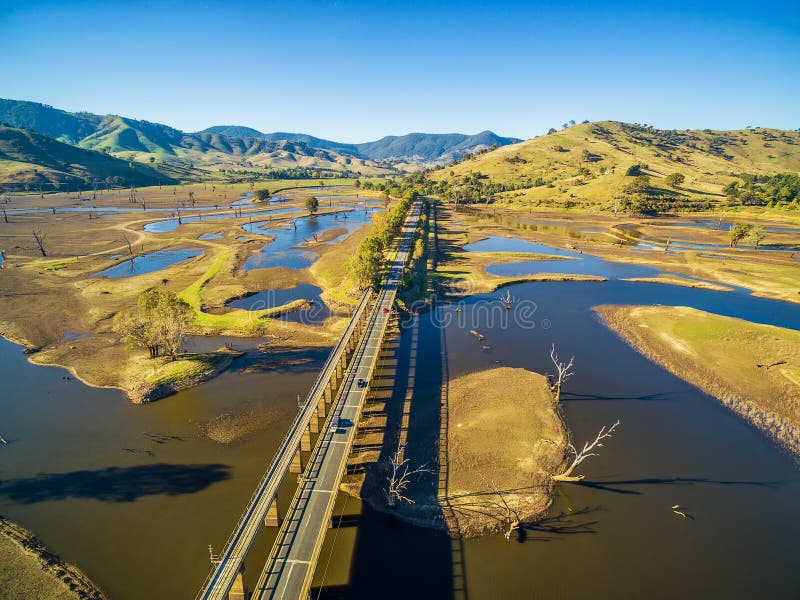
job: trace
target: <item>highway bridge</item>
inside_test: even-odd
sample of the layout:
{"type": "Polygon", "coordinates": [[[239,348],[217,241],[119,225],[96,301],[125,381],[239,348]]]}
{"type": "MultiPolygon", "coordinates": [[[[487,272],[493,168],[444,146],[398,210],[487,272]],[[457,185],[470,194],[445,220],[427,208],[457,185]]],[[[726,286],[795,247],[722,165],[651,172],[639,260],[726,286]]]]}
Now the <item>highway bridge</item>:
{"type": "Polygon", "coordinates": [[[331,521],[334,503],[353,443],[358,422],[378,358],[404,269],[409,257],[421,203],[415,202],[409,211],[382,287],[377,293],[365,293],[340,339],[328,358],[299,413],[282,442],[219,556],[213,557],[214,567],[197,596],[198,600],[245,600],[251,596],[245,588],[243,573],[245,559],[261,526],[281,526],[252,596],[256,599],[296,599],[307,598],[323,539],[331,521]],[[287,473],[298,473],[298,487],[285,518],[279,519],[277,508],[277,490],[287,473]],[[302,452],[310,450],[311,454],[305,465],[302,452]],[[310,434],[319,434],[312,450],[310,434]],[[319,421],[327,417],[321,431],[319,421]]]}

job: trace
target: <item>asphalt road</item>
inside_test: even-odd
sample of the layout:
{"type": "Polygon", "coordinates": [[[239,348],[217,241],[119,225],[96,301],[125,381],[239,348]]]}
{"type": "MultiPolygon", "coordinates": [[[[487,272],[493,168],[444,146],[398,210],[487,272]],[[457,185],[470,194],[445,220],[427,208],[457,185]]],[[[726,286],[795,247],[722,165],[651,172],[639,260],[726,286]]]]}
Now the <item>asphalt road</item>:
{"type": "Polygon", "coordinates": [[[311,456],[311,460],[291,505],[253,595],[257,599],[280,599],[293,600],[307,597],[324,536],[328,529],[339,484],[345,470],[360,414],[368,388],[359,386],[358,379],[370,381],[377,362],[386,328],[405,265],[410,253],[413,234],[419,216],[420,206],[417,202],[412,208],[403,230],[399,248],[376,301],[376,305],[335,404],[331,422],[340,424],[322,433],[311,456]]]}
{"type": "Polygon", "coordinates": [[[365,294],[359,306],[354,313],[348,326],[323,367],[302,408],[273,458],[268,469],[254,492],[237,524],[219,556],[219,560],[204,584],[197,598],[205,600],[226,600],[229,591],[257,534],[263,525],[265,516],[276,495],[281,482],[288,471],[293,457],[300,443],[301,437],[308,427],[311,419],[316,417],[317,406],[342,354],[345,350],[349,338],[369,304],[369,295],[365,294]]]}

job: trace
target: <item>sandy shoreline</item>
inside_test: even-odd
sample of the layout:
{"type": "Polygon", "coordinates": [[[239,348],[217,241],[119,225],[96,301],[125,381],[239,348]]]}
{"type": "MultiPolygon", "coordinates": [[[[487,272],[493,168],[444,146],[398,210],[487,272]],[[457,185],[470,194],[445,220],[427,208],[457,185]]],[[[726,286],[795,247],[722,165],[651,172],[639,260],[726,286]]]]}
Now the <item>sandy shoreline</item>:
{"type": "MultiPolygon", "coordinates": [[[[667,331],[654,332],[651,325],[637,323],[635,313],[643,307],[613,306],[594,307],[603,323],[636,351],[680,378],[712,396],[795,455],[800,459],[800,423],[796,406],[800,403],[800,380],[796,381],[793,394],[790,375],[777,376],[777,384],[759,391],[749,384],[751,380],[736,361],[726,365],[712,356],[698,356],[694,346],[685,345],[683,339],[677,340],[667,331]],[[789,393],[779,387],[780,383],[788,384],[789,393]],[[654,338],[660,333],[660,341],[654,338]]],[[[797,359],[777,360],[765,359],[748,337],[750,330],[769,332],[782,330],[775,327],[755,324],[733,318],[709,315],[716,321],[730,324],[737,336],[731,336],[728,349],[730,356],[738,359],[751,356],[756,372],[797,359]]],[[[703,317],[709,314],[682,307],[648,307],[651,311],[678,310],[684,319],[697,315],[703,317]]],[[[769,339],[770,345],[777,348],[779,344],[777,336],[769,339]]],[[[777,353],[781,356],[792,356],[782,347],[777,353]]],[[[759,384],[764,384],[766,377],[761,373],[759,384]]],[[[794,352],[800,355],[800,346],[795,346],[794,352]]],[[[795,335],[794,330],[783,330],[795,335]]]]}

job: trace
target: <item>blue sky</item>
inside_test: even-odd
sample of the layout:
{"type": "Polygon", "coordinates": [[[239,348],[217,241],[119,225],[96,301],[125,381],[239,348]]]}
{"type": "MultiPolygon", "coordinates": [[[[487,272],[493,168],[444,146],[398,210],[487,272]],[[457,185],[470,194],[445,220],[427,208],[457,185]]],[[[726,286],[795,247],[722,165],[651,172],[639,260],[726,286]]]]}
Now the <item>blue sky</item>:
{"type": "Polygon", "coordinates": [[[222,2],[1,1],[0,6],[0,97],[39,101],[69,110],[119,114],[169,124],[190,132],[215,124],[242,124],[266,131],[299,131],[343,141],[357,142],[414,131],[474,133],[487,128],[506,136],[531,137],[572,119],[613,119],[648,123],[663,128],[742,128],[748,125],[800,128],[800,2],[573,2],[368,2],[342,1],[222,2]]]}

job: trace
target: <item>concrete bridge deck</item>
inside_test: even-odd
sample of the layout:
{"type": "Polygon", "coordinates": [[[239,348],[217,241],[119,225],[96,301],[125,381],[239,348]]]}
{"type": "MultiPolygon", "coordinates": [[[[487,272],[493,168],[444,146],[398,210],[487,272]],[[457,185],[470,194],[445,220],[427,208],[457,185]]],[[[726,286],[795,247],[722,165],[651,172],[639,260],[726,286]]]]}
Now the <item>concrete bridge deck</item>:
{"type": "Polygon", "coordinates": [[[321,432],[287,514],[254,592],[254,598],[302,598],[307,595],[323,539],[330,522],[334,502],[353,442],[356,427],[368,388],[358,381],[369,382],[373,374],[402,275],[410,254],[413,235],[420,213],[419,202],[412,206],[402,230],[398,248],[374,305],[370,293],[365,294],[342,336],[323,367],[301,410],[279,448],[197,597],[204,600],[220,600],[246,597],[241,574],[246,556],[263,524],[277,524],[276,498],[278,489],[287,472],[302,472],[301,450],[310,450],[310,436],[319,425],[318,417],[326,416],[325,405],[335,400],[329,422],[337,425],[321,432]]]}

